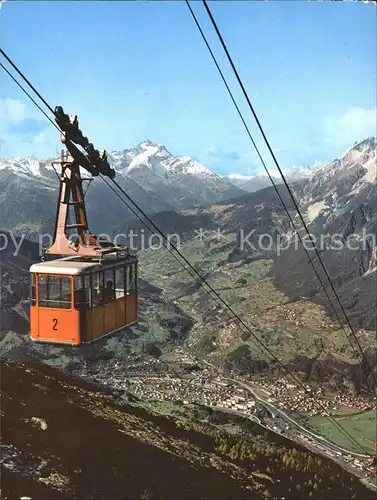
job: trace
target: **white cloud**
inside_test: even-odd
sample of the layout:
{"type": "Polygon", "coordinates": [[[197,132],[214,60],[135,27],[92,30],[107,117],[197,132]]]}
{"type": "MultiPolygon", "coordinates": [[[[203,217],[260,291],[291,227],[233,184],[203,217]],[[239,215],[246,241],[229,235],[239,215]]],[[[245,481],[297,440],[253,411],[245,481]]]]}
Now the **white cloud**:
{"type": "Polygon", "coordinates": [[[8,97],[4,98],[0,98],[0,126],[2,130],[6,130],[12,125],[17,125],[27,118],[27,107],[25,103],[18,99],[14,99],[8,97]]]}
{"type": "Polygon", "coordinates": [[[33,137],[32,142],[35,144],[44,144],[46,141],[46,136],[45,132],[41,132],[39,133],[33,137]]]}
{"type": "Polygon", "coordinates": [[[377,124],[376,117],[376,108],[367,109],[356,107],[351,107],[342,116],[326,116],[324,122],[324,127],[325,139],[327,143],[337,147],[341,147],[349,145],[356,141],[360,141],[370,136],[375,136],[377,124]]]}
{"type": "Polygon", "coordinates": [[[55,144],[56,131],[49,127],[44,117],[28,103],[16,98],[6,97],[0,97],[0,125],[1,147],[0,153],[2,157],[37,156],[50,156],[51,150],[55,150],[54,144],[55,144]]]}

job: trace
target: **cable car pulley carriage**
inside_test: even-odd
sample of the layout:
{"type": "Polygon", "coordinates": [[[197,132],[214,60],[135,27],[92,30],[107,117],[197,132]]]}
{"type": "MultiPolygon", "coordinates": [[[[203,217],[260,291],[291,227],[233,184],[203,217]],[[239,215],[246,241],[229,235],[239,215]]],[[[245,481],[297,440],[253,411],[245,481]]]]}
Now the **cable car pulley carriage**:
{"type": "Polygon", "coordinates": [[[59,256],[60,258],[50,260],[44,258],[42,262],[32,265],[30,269],[31,279],[30,336],[35,341],[77,345],[95,340],[137,322],[137,258],[129,253],[128,247],[116,245],[106,240],[102,240],[89,232],[88,227],[80,165],[94,176],[103,175],[114,179],[115,173],[110,167],[105,150],[101,155],[82,133],[78,126],[77,116],[69,117],[59,105],[55,110],[55,120],[63,132],[62,141],[69,152],[62,151],[60,161],[55,161],[52,165],[60,165],[60,184],[53,243],[45,252],[45,256],[59,256]],[[69,220],[73,214],[74,223],[69,220]]]}

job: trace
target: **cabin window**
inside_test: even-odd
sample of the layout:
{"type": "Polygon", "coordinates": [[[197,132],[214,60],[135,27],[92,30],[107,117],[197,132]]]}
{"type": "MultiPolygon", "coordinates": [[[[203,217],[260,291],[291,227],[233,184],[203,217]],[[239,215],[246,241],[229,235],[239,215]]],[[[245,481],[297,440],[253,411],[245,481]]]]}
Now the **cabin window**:
{"type": "Polygon", "coordinates": [[[109,282],[111,282],[112,289],[113,287],[114,289],[115,275],[115,268],[112,267],[105,270],[104,275],[105,275],[104,279],[105,283],[105,287],[109,286],[109,282]]]}
{"type": "Polygon", "coordinates": [[[124,297],[125,293],[125,272],[126,268],[127,267],[123,266],[121,267],[117,267],[115,270],[115,284],[116,298],[120,298],[124,297]]]}
{"type": "Polygon", "coordinates": [[[104,272],[104,281],[103,298],[103,302],[106,303],[110,302],[115,299],[115,269],[116,268],[112,267],[107,269],[104,272]]]}
{"type": "Polygon", "coordinates": [[[90,276],[88,275],[75,276],[75,308],[79,309],[90,308],[90,294],[91,296],[90,289],[90,276]]]}
{"type": "Polygon", "coordinates": [[[92,307],[96,307],[103,304],[111,302],[115,297],[115,290],[114,286],[115,280],[115,268],[113,267],[96,273],[92,273],[91,277],[92,279],[91,289],[92,297],[92,307]]]}
{"type": "Polygon", "coordinates": [[[136,292],[136,283],[137,285],[136,276],[136,263],[132,263],[127,265],[127,294],[131,294],[136,292]]]}
{"type": "Polygon", "coordinates": [[[92,307],[96,307],[102,304],[102,292],[104,284],[104,273],[102,272],[95,272],[90,275],[90,285],[92,300],[92,304],[91,302],[92,307]]]}
{"type": "Polygon", "coordinates": [[[31,286],[30,291],[31,305],[36,305],[36,284],[35,275],[33,274],[31,274],[31,286]]]}
{"type": "Polygon", "coordinates": [[[56,276],[40,275],[38,283],[38,303],[40,307],[71,309],[71,278],[64,276],[65,277],[56,276]]]}

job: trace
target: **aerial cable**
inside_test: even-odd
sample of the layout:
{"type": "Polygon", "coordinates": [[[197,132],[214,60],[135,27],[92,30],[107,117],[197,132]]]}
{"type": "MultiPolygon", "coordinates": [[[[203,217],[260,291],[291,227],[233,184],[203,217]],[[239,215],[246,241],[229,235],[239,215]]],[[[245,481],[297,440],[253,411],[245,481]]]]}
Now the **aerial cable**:
{"type": "Polygon", "coordinates": [[[54,116],[55,114],[53,109],[41,95],[30,82],[7,55],[4,51],[4,50],[0,48],[0,52],[5,58],[9,63],[16,71],[28,85],[35,93],[50,111],[54,116]]]}
{"type": "MultiPolygon", "coordinates": [[[[140,207],[134,203],[129,195],[125,194],[129,200],[129,202],[123,199],[115,189],[109,182],[101,173],[100,176],[103,180],[114,193],[126,206],[145,227],[152,233],[152,230],[149,224],[147,224],[130,204],[130,202],[135,204],[138,210],[142,212],[146,216],[140,207]]],[[[217,305],[222,304],[222,302],[219,303],[213,296],[211,296],[210,292],[204,288],[202,284],[204,280],[200,274],[200,280],[196,275],[194,275],[199,273],[195,270],[195,274],[189,268],[185,267],[184,265],[171,250],[167,244],[163,240],[164,247],[170,252],[173,257],[194,279],[198,284],[202,286],[203,290],[215,301],[217,305]]],[[[269,307],[261,311],[260,310],[260,315],[275,309],[280,306],[284,306],[292,302],[287,300],[287,302],[269,307]]],[[[230,315],[228,311],[226,310],[227,315],[230,320],[234,321],[234,318],[230,315]]],[[[341,326],[331,332],[335,333],[342,330],[341,326]]],[[[188,260],[182,254],[182,258],[188,263],[190,264],[188,260]]],[[[161,231],[159,235],[163,235],[166,240],[168,239],[161,231]]],[[[315,330],[308,329],[308,330],[315,334],[315,330]]],[[[154,225],[157,230],[158,229],[150,219],[150,223],[154,225]]],[[[123,189],[116,183],[115,183],[119,189],[123,189]]],[[[176,250],[171,243],[170,244],[174,250],[176,250]]]]}
{"type": "MultiPolygon", "coordinates": [[[[251,134],[250,130],[236,102],[223,73],[199,23],[188,1],[189,0],[185,0],[196,25],[203,39],[226,88],[242,122],[258,156],[282,204],[297,235],[298,231],[291,215],[272,177],[251,134]]],[[[328,299],[333,311],[341,325],[342,323],[324,284],[323,283],[319,274],[313,264],[307,249],[304,247],[308,260],[312,265],[318,279],[328,299]]],[[[358,357],[356,353],[355,351],[356,357],[358,357]]]]}
{"type": "MultiPolygon", "coordinates": [[[[275,360],[278,365],[291,376],[298,386],[300,386],[309,397],[313,400],[315,404],[325,412],[325,417],[336,426],[341,433],[351,442],[357,445],[365,454],[369,456],[367,451],[341,424],[330,415],[327,415],[327,411],[323,404],[318,400],[315,397],[306,387],[275,355],[254,333],[240,317],[213,288],[203,276],[197,271],[176,246],[169,242],[171,246],[180,256],[200,279],[200,286],[213,298],[205,288],[203,283],[208,287],[226,308],[232,315],[233,319],[235,318],[250,334],[253,338],[256,344],[263,351],[263,349],[268,352],[271,358],[275,360]]],[[[113,179],[111,180],[127,199],[145,218],[164,239],[168,242],[168,238],[131,198],[119,184],[113,179]]],[[[128,208],[130,207],[123,198],[121,202],[125,203],[128,208]]],[[[48,109],[52,109],[49,105],[48,109]]],[[[141,221],[146,225],[145,221],[141,221]]],[[[19,70],[17,71],[21,74],[19,70]]]]}
{"type": "MultiPolygon", "coordinates": [[[[17,80],[8,70],[4,65],[0,62],[1,67],[16,84],[26,95],[41,112],[47,119],[59,132],[63,133],[59,127],[57,125],[47,114],[39,105],[26,89],[20,84],[17,80]]],[[[54,166],[53,165],[53,169],[58,179],[60,179],[59,175],[56,170],[54,166]]],[[[4,52],[1,50],[0,48],[1,52],[4,52]]]]}
{"type": "MultiPolygon", "coordinates": [[[[294,195],[288,183],[287,182],[279,164],[266,136],[262,126],[254,109],[237,70],[231,57],[225,42],[208,5],[206,0],[201,0],[204,6],[229,61],[247,102],[270,153],[286,188],[293,202],[305,230],[305,231],[309,237],[314,250],[332,290],[345,318],[352,335],[360,351],[363,360],[376,385],[377,381],[374,373],[366,357],[363,349],[349,319],[344,307],[334,286],[331,278],[313,240],[294,195]]],[[[303,244],[303,242],[299,233],[296,229],[297,234],[303,244]]],[[[337,315],[338,321],[340,317],[337,315]]],[[[322,287],[326,290],[323,284],[322,287]]],[[[312,264],[314,269],[314,264],[312,264]]]]}
{"type": "MultiPolygon", "coordinates": [[[[38,104],[32,96],[27,91],[8,70],[0,61],[0,65],[4,70],[17,85],[27,96],[49,121],[60,133],[65,134],[60,128],[47,114],[38,104]]],[[[1,48],[0,50],[1,52],[15,69],[17,72],[32,89],[52,113],[55,114],[51,107],[45,100],[36,90],[29,81],[11,60],[4,52],[1,48]]],[[[104,176],[101,173],[100,176],[102,179],[109,187],[126,205],[129,209],[139,220],[142,224],[146,225],[144,221],[140,217],[131,206],[126,203],[114,189],[106,180],[104,176]]],[[[181,266],[182,262],[181,263],[173,253],[173,255],[181,266]]],[[[59,176],[54,167],[54,171],[59,179],[59,176]]],[[[146,227],[152,232],[148,226],[146,227]]],[[[186,270],[190,272],[187,268],[186,270]]],[[[193,275],[190,276],[194,277],[193,275]]]]}
{"type": "MultiPolygon", "coordinates": [[[[141,223],[152,233],[151,227],[145,222],[131,205],[125,200],[121,196],[116,190],[102,174],[99,175],[108,187],[111,189],[121,202],[125,204],[126,206],[141,223]]],[[[196,280],[199,285],[201,284],[189,268],[188,270],[184,265],[178,258],[174,253],[172,253],[168,245],[163,241],[163,244],[179,264],[196,280]]]]}
{"type": "MultiPolygon", "coordinates": [[[[57,126],[57,125],[47,114],[38,104],[35,100],[27,91],[16,79],[0,61],[0,65],[2,68],[10,77],[17,85],[27,96],[41,112],[52,124],[58,131],[62,133],[61,129],[57,126]]],[[[2,49],[0,49],[1,53],[3,53],[2,49]]]]}
{"type": "MultiPolygon", "coordinates": [[[[341,308],[352,335],[355,340],[367,369],[366,382],[368,386],[368,375],[371,374],[376,385],[377,381],[375,375],[368,361],[355,333],[345,310],[333,285],[330,277],[316,247],[315,246],[297,203],[291,190],[283,174],[269,143],[244,87],[220,32],[205,0],[202,1],[204,5],[231,64],[231,65],[251,110],[256,120],[263,137],[274,160],[280,174],[307,233],[309,235],[312,246],[329,282],[331,288],[341,308]]],[[[320,284],[339,323],[343,328],[346,337],[355,353],[356,358],[359,357],[350,337],[347,333],[336,309],[307,249],[303,243],[302,238],[284,201],[262,157],[239,109],[211,48],[190,5],[188,0],[185,0],[187,6],[216,66],[240,117],[244,126],[262,164],[269,178],[272,183],[279,198],[298,237],[320,284]]]]}
{"type": "MultiPolygon", "coordinates": [[[[310,237],[311,243],[314,249],[332,289],[345,317],[353,337],[356,342],[364,362],[368,371],[366,375],[366,384],[369,385],[368,376],[370,373],[376,385],[377,381],[352,326],[345,310],[339,298],[317,249],[315,246],[299,208],[291,190],[279,166],[257,117],[244,87],[228,51],[224,41],[206,2],[203,0],[204,4],[212,22],[221,41],[244,94],[251,109],[256,119],[258,125],[273,157],[285,185],[299,215],[304,224],[305,230],[310,237]]],[[[267,174],[270,179],[281,202],[296,233],[301,243],[303,244],[302,238],[283,200],[255,143],[231,92],[223,74],[195,15],[188,1],[189,0],[185,0],[196,25],[198,28],[225,85],[250,138],[252,143],[267,174]]],[[[302,246],[304,250],[319,282],[322,287],[336,318],[343,329],[347,339],[353,350],[356,358],[359,358],[355,347],[346,331],[338,313],[320,276],[305,245],[302,246]]]]}

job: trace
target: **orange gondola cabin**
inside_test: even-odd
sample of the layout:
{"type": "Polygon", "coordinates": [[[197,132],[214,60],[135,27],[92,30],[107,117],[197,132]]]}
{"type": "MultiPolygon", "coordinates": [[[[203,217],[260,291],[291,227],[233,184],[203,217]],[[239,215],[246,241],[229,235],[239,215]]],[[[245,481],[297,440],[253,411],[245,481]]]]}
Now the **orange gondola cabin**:
{"type": "Polygon", "coordinates": [[[106,152],[101,156],[82,134],[78,127],[77,116],[72,118],[65,115],[61,107],[55,109],[55,119],[65,135],[61,138],[70,153],[62,153],[61,160],[52,162],[61,166],[59,199],[53,243],[45,252],[43,261],[32,265],[30,269],[31,277],[30,334],[33,341],[78,345],[96,340],[137,322],[137,258],[129,253],[128,247],[116,245],[107,240],[101,240],[88,231],[83,186],[80,167],[84,168],[93,175],[101,175],[113,178],[115,173],[110,167],[106,158],[106,152]],[[73,142],[81,146],[86,151],[79,150],[73,142]],[[61,257],[50,260],[54,256],[61,257]]]}
{"type": "Polygon", "coordinates": [[[103,259],[102,263],[71,257],[34,264],[30,267],[31,277],[31,338],[38,341],[64,343],[76,345],[95,340],[105,335],[118,330],[127,325],[135,324],[137,320],[137,265],[136,258],[130,256],[126,258],[103,259]]]}

